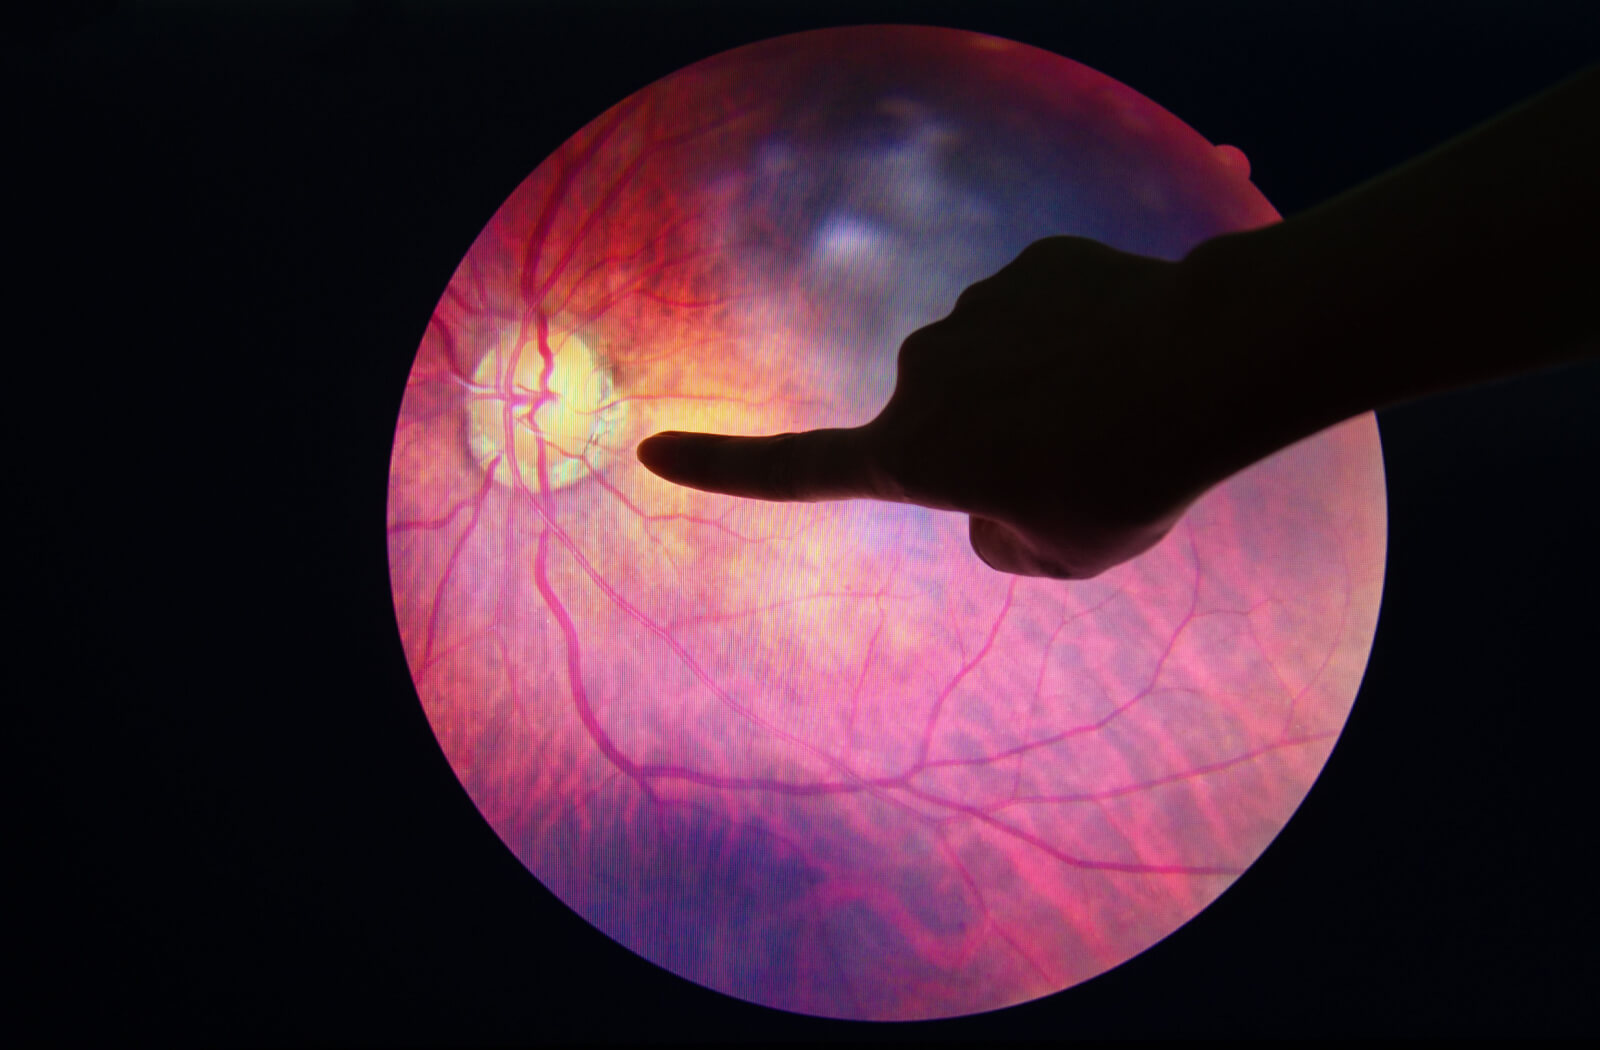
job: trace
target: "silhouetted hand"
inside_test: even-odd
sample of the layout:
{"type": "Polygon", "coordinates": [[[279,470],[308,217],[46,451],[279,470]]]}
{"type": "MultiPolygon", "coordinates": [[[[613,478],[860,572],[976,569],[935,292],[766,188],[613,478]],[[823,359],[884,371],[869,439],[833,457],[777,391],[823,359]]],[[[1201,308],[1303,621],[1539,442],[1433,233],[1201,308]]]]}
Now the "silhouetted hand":
{"type": "Polygon", "coordinates": [[[1089,239],[1055,236],[1032,244],[999,273],[966,289],[948,317],[911,334],[900,347],[896,388],[877,418],[860,427],[752,437],[663,432],[640,442],[637,457],[651,472],[681,485],[748,498],[783,501],[871,498],[968,513],[972,550],[996,570],[1031,576],[1087,579],[1158,543],[1204,487],[1193,475],[1182,425],[1195,394],[1176,341],[1177,264],[1124,253],[1089,239]]]}
{"type": "Polygon", "coordinates": [[[1063,578],[1089,578],[1154,546],[1206,489],[1255,461],[1354,415],[1416,397],[1596,355],[1594,170],[1600,154],[1600,69],[1590,68],[1537,98],[1397,169],[1283,222],[1212,237],[1176,263],[1131,255],[1084,238],[1054,237],[1034,243],[1001,272],[965,290],[949,317],[912,334],[901,347],[896,389],[880,414],[865,426],[754,438],[662,433],[639,444],[640,462],[663,478],[700,489],[768,500],[875,498],[966,512],[974,551],[1000,571],[1063,578]]]}

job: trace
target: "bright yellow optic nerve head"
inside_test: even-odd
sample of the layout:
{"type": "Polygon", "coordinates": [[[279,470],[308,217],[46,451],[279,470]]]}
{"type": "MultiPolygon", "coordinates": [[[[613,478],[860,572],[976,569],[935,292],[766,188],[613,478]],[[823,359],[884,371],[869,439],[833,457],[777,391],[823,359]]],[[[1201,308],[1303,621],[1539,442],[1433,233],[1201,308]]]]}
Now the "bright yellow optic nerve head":
{"type": "Polygon", "coordinates": [[[615,396],[610,374],[594,352],[576,335],[551,335],[548,342],[552,362],[548,376],[544,376],[545,358],[536,342],[530,339],[517,353],[515,337],[484,356],[474,374],[468,406],[467,441],[475,461],[486,469],[495,462],[494,482],[510,487],[517,476],[530,491],[541,492],[540,453],[544,458],[544,483],[551,491],[569,486],[600,470],[610,457],[625,408],[615,396]]]}

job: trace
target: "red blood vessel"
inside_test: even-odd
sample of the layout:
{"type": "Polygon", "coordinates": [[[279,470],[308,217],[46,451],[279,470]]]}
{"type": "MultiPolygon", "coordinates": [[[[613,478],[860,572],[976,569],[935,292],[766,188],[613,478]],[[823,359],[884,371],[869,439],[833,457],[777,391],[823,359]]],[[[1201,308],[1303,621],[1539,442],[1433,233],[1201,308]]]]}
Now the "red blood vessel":
{"type": "Polygon", "coordinates": [[[1138,93],[1068,59],[994,37],[931,28],[866,27],[797,34],[718,55],[647,87],[586,125],[520,185],[469,248],[424,333],[399,414],[388,490],[388,547],[398,625],[418,694],[447,758],[482,814],[535,877],[604,935],[685,978],[748,1001],[813,1015],[890,1021],[966,1015],[1027,1001],[1090,979],[1162,940],[1215,899],[1260,855],[1300,804],[1339,737],[1366,665],[1380,604],[1386,534],[1383,467],[1375,419],[1356,418],[1276,454],[1209,492],[1156,549],[1091,581],[1061,582],[998,575],[970,553],[963,515],[864,501],[788,505],[736,500],[675,487],[647,473],[632,454],[642,436],[668,429],[760,434],[867,422],[889,397],[900,339],[948,312],[959,292],[1047,234],[1087,235],[1125,250],[1176,260],[1207,236],[1277,221],[1239,150],[1214,144],[1138,93]]]}

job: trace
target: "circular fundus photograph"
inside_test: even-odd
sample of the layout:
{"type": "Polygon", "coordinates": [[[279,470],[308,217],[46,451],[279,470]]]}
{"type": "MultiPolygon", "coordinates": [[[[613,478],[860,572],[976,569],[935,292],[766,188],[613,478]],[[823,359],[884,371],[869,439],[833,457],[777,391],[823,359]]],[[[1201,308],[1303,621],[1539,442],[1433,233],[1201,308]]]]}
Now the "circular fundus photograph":
{"type": "Polygon", "coordinates": [[[1038,238],[1066,233],[1173,260],[1213,235],[1277,221],[1238,149],[1213,143],[1137,91],[1055,53],[967,31],[879,26],[800,33],[721,53],[656,82],[593,118],[519,184],[466,251],[422,335],[395,427],[386,537],[397,621],[415,688],[443,752],[478,810],[533,877],[603,935],[686,980],[756,1004],[831,1019],[914,1020],[982,1013],[1059,992],[1114,968],[1178,931],[1254,863],[1298,808],[1334,748],[1360,685],[1379,613],[1386,535],[1383,467],[1374,417],[1354,418],[1254,465],[1205,495],[1156,548],[1089,581],[1057,581],[998,574],[971,553],[964,515],[866,500],[786,504],[742,500],[673,486],[638,465],[636,444],[662,429],[757,434],[865,424],[892,393],[899,343],[1038,238]]]}

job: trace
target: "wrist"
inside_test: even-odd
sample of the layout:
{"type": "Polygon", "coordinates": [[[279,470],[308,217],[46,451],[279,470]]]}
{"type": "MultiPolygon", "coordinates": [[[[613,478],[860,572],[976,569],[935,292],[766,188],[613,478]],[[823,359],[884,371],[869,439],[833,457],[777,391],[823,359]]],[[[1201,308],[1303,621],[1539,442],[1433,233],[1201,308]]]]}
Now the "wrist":
{"type": "Polygon", "coordinates": [[[1195,495],[1269,454],[1321,428],[1307,420],[1295,420],[1286,410],[1307,403],[1290,370],[1297,340],[1284,322],[1286,299],[1266,273],[1263,235],[1276,227],[1223,234],[1201,243],[1175,265],[1174,360],[1181,363],[1179,381],[1184,407],[1179,410],[1180,439],[1190,444],[1195,495]]]}

